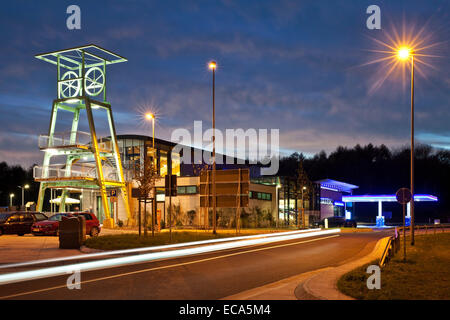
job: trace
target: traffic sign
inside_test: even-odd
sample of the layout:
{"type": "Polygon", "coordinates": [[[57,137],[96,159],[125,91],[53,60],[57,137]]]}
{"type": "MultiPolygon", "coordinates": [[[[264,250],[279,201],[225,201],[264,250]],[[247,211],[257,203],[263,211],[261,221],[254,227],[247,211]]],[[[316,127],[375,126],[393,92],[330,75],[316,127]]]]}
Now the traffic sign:
{"type": "MultiPolygon", "coordinates": [[[[249,194],[250,176],[249,169],[245,168],[246,169],[234,169],[220,170],[216,171],[216,206],[226,208],[247,207],[249,202],[249,194]]],[[[200,207],[213,207],[212,182],[212,170],[200,172],[200,207]]]]}
{"type": "Polygon", "coordinates": [[[166,175],[165,178],[165,196],[177,196],[177,176],[175,175],[166,175]],[[170,189],[170,193],[169,191],[170,189]]]}
{"type": "Polygon", "coordinates": [[[410,190],[407,188],[400,188],[396,193],[396,198],[398,203],[402,204],[406,204],[410,202],[412,197],[410,190]]]}

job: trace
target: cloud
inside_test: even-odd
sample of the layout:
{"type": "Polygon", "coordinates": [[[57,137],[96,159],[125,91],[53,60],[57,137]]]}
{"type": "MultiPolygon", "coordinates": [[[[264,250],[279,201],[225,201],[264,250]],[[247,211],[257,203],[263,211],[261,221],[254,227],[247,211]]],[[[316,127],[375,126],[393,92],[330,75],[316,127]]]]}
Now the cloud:
{"type": "MultiPolygon", "coordinates": [[[[373,44],[365,38],[365,7],[348,2],[315,1],[228,1],[200,3],[186,1],[174,3],[133,1],[105,6],[102,2],[80,1],[82,12],[82,30],[70,31],[65,28],[65,4],[54,5],[19,2],[9,3],[2,8],[0,23],[4,44],[0,53],[0,110],[0,156],[15,161],[40,161],[42,155],[31,138],[47,131],[52,101],[55,97],[55,67],[34,58],[34,54],[94,42],[128,58],[129,62],[108,67],[107,99],[112,103],[118,133],[143,134],[150,132],[148,124],[139,120],[139,106],[147,107],[158,106],[157,136],[168,139],[175,128],[191,128],[195,120],[203,120],[205,128],[211,124],[211,75],[206,66],[207,61],[217,58],[219,65],[216,77],[216,123],[219,128],[280,128],[281,148],[287,152],[298,151],[312,153],[325,149],[328,153],[339,145],[373,144],[403,145],[409,138],[409,88],[397,77],[390,78],[377,90],[369,95],[370,88],[383,71],[377,66],[357,67],[370,58],[364,50],[373,44]]],[[[438,146],[446,145],[450,118],[449,98],[450,80],[448,59],[440,59],[438,68],[416,78],[416,130],[418,138],[438,146]]],[[[412,0],[408,13],[434,12],[434,5],[412,0]]],[[[394,15],[402,11],[402,6],[385,4],[385,11],[394,15]]],[[[434,34],[438,38],[448,39],[448,28],[434,34]]],[[[446,19],[438,15],[437,19],[445,24],[446,19]]],[[[418,24],[424,17],[417,17],[418,24]]]]}

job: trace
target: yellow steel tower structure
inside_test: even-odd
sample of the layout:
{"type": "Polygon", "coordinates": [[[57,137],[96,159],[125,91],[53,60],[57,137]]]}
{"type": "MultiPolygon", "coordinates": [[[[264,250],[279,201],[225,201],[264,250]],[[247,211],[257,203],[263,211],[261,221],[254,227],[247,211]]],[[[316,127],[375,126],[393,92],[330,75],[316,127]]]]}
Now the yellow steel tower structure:
{"type": "Polygon", "coordinates": [[[48,133],[43,135],[39,136],[39,147],[44,153],[43,165],[34,167],[34,179],[40,182],[37,211],[42,211],[45,192],[47,188],[63,189],[59,208],[60,212],[64,212],[68,189],[96,189],[100,193],[103,212],[106,217],[102,224],[106,227],[114,227],[114,218],[111,214],[108,197],[109,190],[120,190],[128,219],[131,220],[127,187],[119,151],[111,106],[106,100],[106,66],[114,63],[127,62],[126,58],[95,45],[88,45],[68,49],[35,55],[35,57],[55,65],[57,69],[57,98],[53,102],[48,133]],[[103,111],[107,114],[110,137],[102,138],[97,136],[93,113],[103,111]],[[64,132],[55,132],[58,116],[61,111],[73,113],[71,128],[64,132]],[[78,130],[80,115],[85,110],[88,122],[89,132],[83,132],[78,130]],[[52,164],[52,159],[64,157],[63,163],[57,164],[52,164]]]}

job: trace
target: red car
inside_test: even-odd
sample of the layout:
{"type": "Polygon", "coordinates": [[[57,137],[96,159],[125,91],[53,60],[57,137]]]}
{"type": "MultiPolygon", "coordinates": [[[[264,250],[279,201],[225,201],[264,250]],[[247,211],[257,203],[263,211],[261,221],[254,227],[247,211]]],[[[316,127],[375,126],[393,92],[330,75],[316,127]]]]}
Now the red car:
{"type": "Polygon", "coordinates": [[[91,213],[85,212],[72,212],[68,213],[58,213],[52,216],[47,220],[37,222],[33,224],[31,230],[34,235],[58,235],[59,231],[59,222],[65,217],[73,217],[79,215],[84,215],[86,222],[86,234],[93,236],[97,236],[101,230],[99,221],[95,215],[91,213]]]}
{"type": "Polygon", "coordinates": [[[85,217],[86,225],[86,234],[87,234],[93,237],[98,236],[101,230],[100,223],[95,214],[88,212],[72,212],[71,214],[74,216],[81,215],[85,217]]]}
{"type": "Polygon", "coordinates": [[[71,217],[73,216],[69,213],[57,213],[46,220],[37,222],[33,224],[31,228],[31,232],[35,235],[58,235],[59,229],[59,223],[63,218],[64,217],[71,217]]]}

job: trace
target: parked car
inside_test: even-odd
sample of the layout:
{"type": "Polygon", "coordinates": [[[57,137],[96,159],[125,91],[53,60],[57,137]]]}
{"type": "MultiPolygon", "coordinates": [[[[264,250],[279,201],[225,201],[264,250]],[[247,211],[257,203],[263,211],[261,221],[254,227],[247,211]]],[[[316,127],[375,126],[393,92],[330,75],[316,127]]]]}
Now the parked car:
{"type": "Polygon", "coordinates": [[[71,217],[73,216],[69,213],[58,213],[53,215],[47,219],[46,220],[37,222],[33,224],[31,230],[34,236],[35,235],[58,235],[59,231],[59,222],[65,217],[71,217]]]}
{"type": "Polygon", "coordinates": [[[0,213],[0,235],[5,234],[16,234],[22,236],[25,234],[32,233],[32,224],[48,219],[47,216],[42,213],[38,212],[12,211],[14,212],[8,212],[0,213]]]}
{"type": "Polygon", "coordinates": [[[95,214],[88,212],[72,212],[72,215],[77,216],[77,215],[81,215],[85,217],[86,225],[86,234],[87,234],[93,237],[98,236],[101,230],[100,223],[95,214]]]}
{"type": "MultiPolygon", "coordinates": [[[[336,227],[352,227],[356,228],[358,223],[354,220],[350,219],[345,219],[345,217],[339,217],[335,216],[337,217],[328,217],[328,226],[329,228],[336,227]]],[[[316,226],[320,227],[324,227],[325,223],[325,219],[322,219],[322,220],[316,223],[316,226]]]]}
{"type": "Polygon", "coordinates": [[[357,227],[357,223],[356,220],[350,219],[346,219],[344,225],[344,227],[348,227],[355,228],[357,227]]]}
{"type": "Polygon", "coordinates": [[[86,223],[86,234],[93,236],[97,236],[100,232],[100,223],[96,216],[92,213],[86,212],[68,212],[64,213],[58,213],[52,216],[47,220],[38,222],[33,225],[32,230],[34,235],[59,235],[59,222],[63,219],[67,217],[74,217],[78,215],[83,215],[85,219],[86,223]]]}

